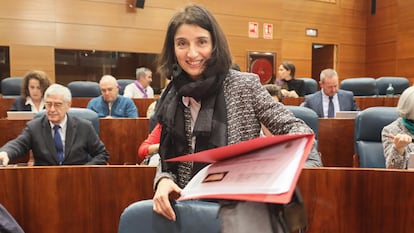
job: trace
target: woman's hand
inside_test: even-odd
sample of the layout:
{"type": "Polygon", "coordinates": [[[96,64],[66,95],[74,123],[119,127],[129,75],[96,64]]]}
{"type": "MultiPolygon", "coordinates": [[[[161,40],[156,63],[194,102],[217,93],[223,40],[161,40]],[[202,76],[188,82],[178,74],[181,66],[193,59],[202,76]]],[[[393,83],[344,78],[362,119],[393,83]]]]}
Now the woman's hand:
{"type": "Polygon", "coordinates": [[[412,142],[412,137],[406,134],[400,134],[394,135],[390,134],[389,136],[392,138],[394,145],[395,149],[397,150],[400,155],[404,155],[405,150],[406,146],[412,142]]]}
{"type": "Polygon", "coordinates": [[[162,178],[159,182],[157,186],[157,189],[153,198],[153,210],[157,213],[162,215],[168,219],[174,221],[176,220],[176,216],[172,207],[169,200],[169,196],[170,194],[176,192],[174,193],[180,194],[182,190],[181,188],[170,179],[168,178],[162,178]]]}
{"type": "Polygon", "coordinates": [[[282,96],[285,97],[297,98],[300,96],[295,92],[297,91],[291,90],[293,91],[289,91],[285,89],[282,89],[281,92],[282,96]]]}

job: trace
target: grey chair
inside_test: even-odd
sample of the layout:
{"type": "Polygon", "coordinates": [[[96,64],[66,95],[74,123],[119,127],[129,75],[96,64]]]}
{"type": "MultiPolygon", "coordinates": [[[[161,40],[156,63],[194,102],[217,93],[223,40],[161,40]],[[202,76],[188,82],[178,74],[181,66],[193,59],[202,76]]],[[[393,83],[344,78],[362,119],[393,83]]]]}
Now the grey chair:
{"type": "Polygon", "coordinates": [[[122,95],[124,94],[125,87],[129,84],[134,82],[136,80],[134,79],[118,79],[117,81],[119,89],[119,94],[122,95]]]}
{"type": "Polygon", "coordinates": [[[341,81],[340,85],[340,89],[351,91],[354,93],[354,96],[374,96],[378,94],[378,92],[376,82],[374,78],[368,77],[359,77],[355,78],[348,78],[341,81]]]}
{"type": "MultiPolygon", "coordinates": [[[[73,107],[68,110],[68,115],[70,116],[74,116],[82,119],[89,120],[92,124],[97,134],[99,135],[100,130],[100,126],[98,114],[92,110],[85,108],[79,108],[73,107]]],[[[45,114],[45,110],[42,110],[34,116],[35,118],[43,116],[45,114]]]]}
{"type": "Polygon", "coordinates": [[[9,78],[4,78],[1,82],[1,89],[2,97],[5,98],[15,98],[19,96],[20,96],[21,90],[21,85],[23,81],[23,77],[7,77],[9,78]]]}
{"type": "Polygon", "coordinates": [[[311,78],[296,78],[296,79],[305,81],[304,82],[304,94],[306,95],[314,93],[318,91],[318,83],[315,79],[311,78]]]}
{"type": "Polygon", "coordinates": [[[389,124],[398,118],[396,107],[370,107],[358,113],[355,119],[354,132],[354,136],[355,142],[354,147],[356,155],[359,160],[359,166],[365,168],[385,168],[385,160],[383,147],[382,143],[381,134],[383,127],[389,124]]]}
{"type": "Polygon", "coordinates": [[[67,86],[71,92],[73,98],[74,97],[96,97],[100,95],[101,95],[100,87],[98,83],[97,82],[87,81],[71,81],[67,86]]]}
{"type": "Polygon", "coordinates": [[[390,83],[393,86],[395,95],[400,95],[404,90],[410,86],[409,80],[405,77],[396,77],[388,76],[384,76],[376,79],[376,84],[378,91],[378,95],[386,95],[386,91],[390,83]]]}

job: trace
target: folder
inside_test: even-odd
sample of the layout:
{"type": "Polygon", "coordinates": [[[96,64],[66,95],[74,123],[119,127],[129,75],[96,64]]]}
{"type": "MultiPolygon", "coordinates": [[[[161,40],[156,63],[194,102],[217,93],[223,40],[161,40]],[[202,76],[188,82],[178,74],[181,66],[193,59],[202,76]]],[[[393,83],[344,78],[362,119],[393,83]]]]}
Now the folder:
{"type": "Polygon", "coordinates": [[[297,135],[278,135],[266,137],[262,137],[238,143],[166,160],[168,162],[178,162],[183,161],[204,162],[211,163],[196,174],[182,191],[179,200],[200,199],[218,199],[239,200],[261,202],[285,204],[290,201],[296,186],[296,184],[305,162],[313,146],[314,134],[299,134],[297,135]]]}

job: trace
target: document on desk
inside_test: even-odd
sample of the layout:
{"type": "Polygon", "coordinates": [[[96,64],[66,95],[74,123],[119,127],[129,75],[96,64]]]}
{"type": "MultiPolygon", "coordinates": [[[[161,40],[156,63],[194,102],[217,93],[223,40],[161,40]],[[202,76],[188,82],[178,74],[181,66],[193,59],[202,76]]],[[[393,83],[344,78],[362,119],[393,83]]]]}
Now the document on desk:
{"type": "Polygon", "coordinates": [[[294,191],[300,173],[311,149],[313,144],[314,135],[310,134],[304,135],[282,135],[267,137],[263,137],[239,143],[176,158],[166,161],[183,161],[206,162],[212,163],[197,173],[189,183],[183,190],[179,200],[198,199],[203,199],[207,198],[216,199],[244,200],[249,201],[277,203],[288,203],[294,191]]]}

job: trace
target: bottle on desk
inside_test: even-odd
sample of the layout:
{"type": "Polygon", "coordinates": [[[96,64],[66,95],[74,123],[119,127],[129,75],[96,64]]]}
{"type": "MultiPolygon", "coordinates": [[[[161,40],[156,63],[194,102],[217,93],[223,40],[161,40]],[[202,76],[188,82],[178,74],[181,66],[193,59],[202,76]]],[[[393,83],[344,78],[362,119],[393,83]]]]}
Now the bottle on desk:
{"type": "Polygon", "coordinates": [[[389,96],[393,96],[394,94],[394,89],[391,83],[389,83],[389,85],[387,89],[386,90],[386,95],[389,96]]]}

